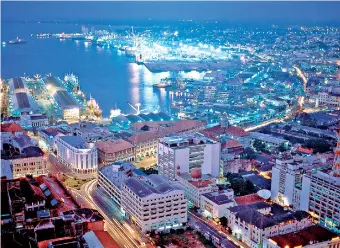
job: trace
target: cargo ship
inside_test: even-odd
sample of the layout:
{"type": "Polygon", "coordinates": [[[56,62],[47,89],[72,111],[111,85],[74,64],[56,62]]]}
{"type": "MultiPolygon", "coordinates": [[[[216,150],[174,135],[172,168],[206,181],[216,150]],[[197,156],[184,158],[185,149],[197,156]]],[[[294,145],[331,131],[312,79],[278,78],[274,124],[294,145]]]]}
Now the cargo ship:
{"type": "Polygon", "coordinates": [[[22,44],[26,43],[26,41],[17,37],[15,40],[11,40],[7,43],[10,44],[22,44]]]}

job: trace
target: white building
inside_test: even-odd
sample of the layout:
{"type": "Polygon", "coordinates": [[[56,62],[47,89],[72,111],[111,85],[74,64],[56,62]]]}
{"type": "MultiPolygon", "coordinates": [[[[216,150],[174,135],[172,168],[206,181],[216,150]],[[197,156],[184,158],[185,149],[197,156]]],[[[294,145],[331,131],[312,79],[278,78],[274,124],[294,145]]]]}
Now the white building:
{"type": "Polygon", "coordinates": [[[323,105],[325,105],[331,108],[340,108],[340,87],[329,87],[328,91],[326,91],[318,92],[318,94],[313,96],[315,98],[316,106],[323,105]]]}
{"type": "Polygon", "coordinates": [[[319,223],[324,226],[339,234],[340,234],[340,177],[336,177],[330,174],[320,171],[315,172],[310,175],[304,175],[303,180],[302,190],[301,209],[305,211],[309,211],[314,219],[319,223]]]}
{"type": "Polygon", "coordinates": [[[57,156],[58,160],[71,169],[78,173],[92,173],[97,171],[98,163],[97,146],[93,143],[86,143],[84,139],[78,136],[56,136],[56,142],[55,140],[57,151],[57,156]]]}
{"type": "Polygon", "coordinates": [[[179,173],[187,173],[194,169],[201,169],[203,174],[209,174],[216,177],[220,177],[220,143],[209,139],[203,135],[198,133],[183,136],[179,136],[160,138],[158,142],[158,159],[159,173],[170,180],[175,180],[176,174],[179,173]]]}
{"type": "Polygon", "coordinates": [[[193,205],[199,207],[201,207],[201,198],[203,194],[210,193],[216,191],[218,191],[218,188],[216,184],[216,178],[214,178],[208,175],[202,175],[201,171],[198,169],[191,171],[191,174],[187,173],[183,173],[178,175],[176,175],[176,181],[177,179],[179,185],[185,190],[185,195],[188,200],[193,205]]]}
{"type": "Polygon", "coordinates": [[[133,177],[126,180],[122,187],[121,206],[130,220],[144,233],[154,230],[163,231],[180,228],[187,222],[187,201],[185,197],[184,191],[179,187],[171,185],[164,177],[154,174],[147,176],[147,180],[143,181],[133,177]]]}
{"type": "Polygon", "coordinates": [[[34,128],[38,128],[45,127],[49,125],[49,121],[47,116],[46,115],[38,114],[33,114],[31,115],[21,115],[20,118],[20,124],[21,126],[29,128],[29,127],[34,128]]]}
{"type": "Polygon", "coordinates": [[[325,161],[324,161],[313,156],[304,158],[299,156],[294,157],[290,156],[282,159],[277,159],[275,165],[272,169],[271,192],[271,199],[275,202],[283,206],[292,206],[296,210],[301,210],[301,204],[304,204],[303,195],[302,183],[303,177],[306,173],[310,173],[314,169],[318,169],[326,168],[331,165],[325,161]]]}
{"type": "Polygon", "coordinates": [[[98,170],[98,185],[97,183],[98,188],[102,188],[111,198],[119,207],[121,204],[121,187],[125,180],[134,175],[136,174],[132,171],[136,169],[134,165],[129,163],[118,163],[109,165],[103,167],[98,170]]]}
{"type": "Polygon", "coordinates": [[[235,206],[235,202],[233,200],[234,196],[234,192],[232,189],[222,190],[224,191],[206,193],[202,195],[201,194],[201,199],[200,208],[204,215],[214,218],[220,218],[226,215],[227,209],[231,207],[235,206]]]}

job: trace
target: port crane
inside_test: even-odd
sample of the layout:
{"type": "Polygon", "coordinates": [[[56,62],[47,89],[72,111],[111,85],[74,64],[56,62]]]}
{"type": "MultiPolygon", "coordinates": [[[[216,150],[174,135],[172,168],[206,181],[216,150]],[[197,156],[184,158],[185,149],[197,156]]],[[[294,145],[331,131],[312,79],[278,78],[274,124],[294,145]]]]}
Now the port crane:
{"type": "Polygon", "coordinates": [[[139,115],[141,111],[140,112],[140,108],[141,104],[140,103],[136,103],[135,105],[137,108],[137,109],[131,104],[128,102],[128,105],[136,111],[136,115],[139,115]]]}

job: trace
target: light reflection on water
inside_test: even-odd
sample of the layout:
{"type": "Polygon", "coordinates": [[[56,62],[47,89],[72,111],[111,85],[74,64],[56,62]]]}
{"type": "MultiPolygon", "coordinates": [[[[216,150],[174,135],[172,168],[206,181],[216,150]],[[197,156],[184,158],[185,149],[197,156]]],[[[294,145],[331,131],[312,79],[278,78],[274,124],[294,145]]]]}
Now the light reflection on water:
{"type": "MultiPolygon", "coordinates": [[[[68,39],[61,40],[54,38],[39,39],[29,36],[33,33],[59,33],[80,32],[80,26],[65,25],[61,24],[56,25],[52,24],[36,24],[8,23],[2,27],[2,33],[3,39],[8,40],[12,39],[18,36],[28,41],[27,43],[16,46],[7,46],[2,48],[2,59],[1,67],[2,77],[7,79],[12,77],[23,76],[25,71],[27,75],[39,74],[44,75],[51,72],[54,76],[63,78],[66,73],[72,72],[79,77],[81,88],[89,98],[90,93],[96,99],[103,111],[104,116],[108,116],[110,109],[115,107],[115,103],[121,109],[123,113],[134,113],[134,110],[126,103],[129,102],[132,104],[141,103],[141,109],[156,110],[168,110],[168,94],[166,90],[153,88],[152,84],[159,83],[162,78],[171,77],[170,72],[152,73],[142,65],[138,65],[134,63],[122,53],[111,48],[97,46],[85,41],[75,41],[68,39]]],[[[178,77],[185,77],[198,78],[203,74],[196,72],[183,73],[178,73],[178,77]]]]}

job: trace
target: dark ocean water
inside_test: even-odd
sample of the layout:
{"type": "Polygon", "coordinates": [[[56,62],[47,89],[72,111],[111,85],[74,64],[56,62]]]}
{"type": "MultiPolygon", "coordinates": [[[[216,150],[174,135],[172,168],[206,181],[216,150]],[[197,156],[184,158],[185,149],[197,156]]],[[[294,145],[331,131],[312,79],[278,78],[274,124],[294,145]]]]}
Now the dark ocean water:
{"type": "Polygon", "coordinates": [[[123,113],[134,113],[134,110],[126,103],[129,102],[132,104],[141,103],[141,109],[168,111],[168,96],[166,90],[153,89],[152,84],[158,82],[161,78],[169,76],[169,73],[150,73],[144,66],[135,64],[123,54],[111,48],[103,48],[92,45],[86,46],[83,41],[66,40],[60,41],[54,37],[42,39],[33,38],[30,34],[41,33],[81,32],[81,25],[72,24],[38,23],[4,22],[1,29],[2,41],[8,41],[17,37],[27,40],[27,44],[13,45],[8,45],[1,48],[1,77],[7,79],[12,77],[39,74],[43,75],[49,73],[57,77],[63,78],[66,73],[71,72],[78,76],[82,91],[86,92],[87,98],[91,94],[97,101],[102,109],[105,116],[109,115],[110,109],[116,106],[121,109],[123,113]]]}

